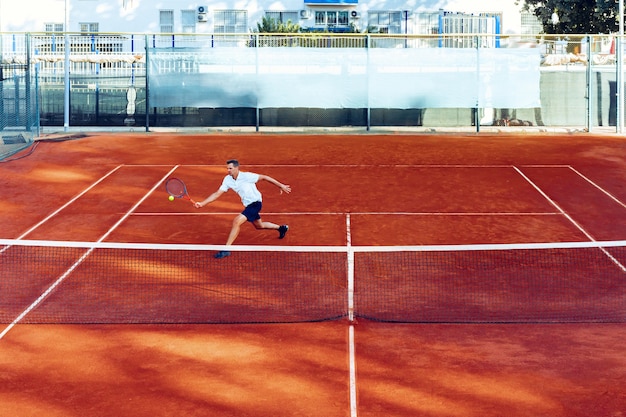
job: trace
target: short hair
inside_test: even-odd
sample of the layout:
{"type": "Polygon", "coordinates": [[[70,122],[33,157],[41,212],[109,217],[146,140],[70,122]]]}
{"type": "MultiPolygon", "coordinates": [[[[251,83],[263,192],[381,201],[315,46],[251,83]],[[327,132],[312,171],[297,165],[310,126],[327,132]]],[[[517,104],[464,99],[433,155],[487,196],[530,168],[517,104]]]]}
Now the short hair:
{"type": "Polygon", "coordinates": [[[231,159],[226,162],[227,166],[228,164],[232,164],[234,167],[238,167],[239,165],[239,164],[238,160],[234,159],[231,159]]]}

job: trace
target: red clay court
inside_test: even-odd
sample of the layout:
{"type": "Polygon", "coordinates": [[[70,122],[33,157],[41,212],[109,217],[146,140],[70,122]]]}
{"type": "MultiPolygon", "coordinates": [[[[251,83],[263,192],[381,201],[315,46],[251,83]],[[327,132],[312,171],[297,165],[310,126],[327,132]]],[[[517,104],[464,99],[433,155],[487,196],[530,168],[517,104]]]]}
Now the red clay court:
{"type": "Polygon", "coordinates": [[[168,201],[163,184],[171,176],[182,178],[196,201],[215,191],[226,173],[225,160],[239,158],[242,170],[267,174],[292,187],[292,194],[282,196],[274,186],[261,182],[264,220],[291,226],[283,241],[275,233],[244,225],[235,245],[262,247],[267,251],[240,252],[216,261],[208,250],[183,259],[169,253],[155,262],[146,250],[97,249],[114,261],[73,248],[53,254],[5,244],[0,257],[0,333],[0,415],[23,416],[483,416],[620,416],[626,414],[626,248],[626,209],[626,141],[620,136],[537,134],[388,134],[346,135],[117,133],[44,139],[0,164],[3,223],[1,239],[170,245],[221,245],[226,239],[234,216],[242,210],[239,198],[231,191],[206,208],[197,209],[184,200],[168,201]],[[359,252],[359,248],[454,246],[556,242],[614,242],[611,247],[579,250],[556,249],[545,259],[531,251],[441,252],[359,252]],[[318,248],[337,247],[337,252],[272,252],[274,246],[318,248]],[[169,276],[179,271],[187,273],[184,284],[169,276]],[[356,321],[350,321],[345,310],[354,307],[356,321]],[[354,285],[354,304],[346,297],[354,285]]]}

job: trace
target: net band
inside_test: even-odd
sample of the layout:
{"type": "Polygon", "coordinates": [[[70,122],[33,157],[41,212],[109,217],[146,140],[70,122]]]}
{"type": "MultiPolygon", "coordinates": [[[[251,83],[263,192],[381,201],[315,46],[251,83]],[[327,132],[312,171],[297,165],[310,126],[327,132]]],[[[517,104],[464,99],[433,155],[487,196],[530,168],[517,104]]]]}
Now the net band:
{"type": "Polygon", "coordinates": [[[257,245],[234,245],[230,246],[205,244],[175,244],[108,242],[34,240],[18,239],[0,239],[0,248],[9,246],[70,247],[76,248],[131,249],[181,250],[210,251],[227,249],[233,251],[312,252],[389,252],[401,252],[406,251],[415,252],[452,251],[489,251],[512,250],[551,249],[602,248],[620,247],[626,246],[626,240],[608,241],[573,242],[549,242],[527,243],[493,244],[441,245],[375,246],[279,246],[257,245]]]}
{"type": "Polygon", "coordinates": [[[329,320],[351,316],[383,321],[473,323],[496,322],[626,322],[626,241],[480,245],[411,246],[403,247],[321,246],[290,247],[156,244],[102,242],[68,242],[0,239],[0,322],[12,324],[19,316],[22,323],[278,323],[329,320]],[[213,258],[213,251],[229,249],[233,255],[220,260],[213,258]]]}

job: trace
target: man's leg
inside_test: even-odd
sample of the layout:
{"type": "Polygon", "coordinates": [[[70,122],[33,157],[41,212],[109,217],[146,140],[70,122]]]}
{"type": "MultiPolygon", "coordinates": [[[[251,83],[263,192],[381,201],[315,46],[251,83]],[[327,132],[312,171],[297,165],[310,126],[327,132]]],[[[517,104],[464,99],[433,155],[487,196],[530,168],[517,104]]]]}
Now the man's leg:
{"type": "Polygon", "coordinates": [[[239,214],[233,221],[231,230],[227,240],[226,245],[230,245],[234,242],[238,235],[240,231],[241,225],[245,223],[247,220],[246,218],[243,214],[239,214]]]}
{"type": "Polygon", "coordinates": [[[278,230],[279,232],[279,239],[283,239],[285,236],[289,228],[288,225],[278,225],[274,223],[269,222],[265,222],[260,219],[258,219],[252,223],[258,229],[267,229],[278,230]]]}
{"type": "Polygon", "coordinates": [[[252,223],[257,229],[267,229],[278,230],[280,226],[276,224],[269,222],[262,221],[261,219],[258,219],[252,223]]]}
{"type": "MultiPolygon", "coordinates": [[[[234,242],[238,235],[240,231],[241,225],[247,221],[247,218],[243,214],[239,214],[232,222],[232,227],[227,240],[226,245],[230,245],[234,242]]],[[[230,251],[220,251],[215,254],[215,258],[223,258],[230,255],[230,251]]]]}

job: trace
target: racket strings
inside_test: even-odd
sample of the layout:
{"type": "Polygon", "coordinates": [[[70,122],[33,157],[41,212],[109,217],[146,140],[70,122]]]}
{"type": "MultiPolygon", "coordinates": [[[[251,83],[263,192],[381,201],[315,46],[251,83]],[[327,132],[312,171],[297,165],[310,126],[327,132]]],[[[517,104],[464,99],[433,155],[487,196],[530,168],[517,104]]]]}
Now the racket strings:
{"type": "Polygon", "coordinates": [[[181,180],[175,179],[171,179],[167,181],[166,185],[166,189],[169,194],[173,196],[178,198],[182,197],[186,194],[187,194],[186,188],[184,184],[181,180]]]}

